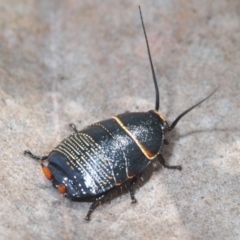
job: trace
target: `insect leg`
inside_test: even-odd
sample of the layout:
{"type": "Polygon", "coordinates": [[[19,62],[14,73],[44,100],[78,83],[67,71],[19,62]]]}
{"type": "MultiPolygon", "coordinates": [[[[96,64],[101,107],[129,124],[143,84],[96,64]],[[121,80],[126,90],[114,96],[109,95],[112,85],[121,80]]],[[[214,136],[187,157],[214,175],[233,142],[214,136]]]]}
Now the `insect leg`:
{"type": "Polygon", "coordinates": [[[134,177],[131,181],[129,188],[130,195],[131,197],[132,203],[136,203],[137,201],[134,195],[135,194],[134,189],[134,187],[133,187],[135,184],[137,180],[137,177],[134,177]]]}
{"type": "Polygon", "coordinates": [[[47,156],[41,156],[43,157],[33,155],[29,150],[25,150],[24,153],[24,155],[27,155],[36,160],[45,160],[49,157],[47,156]]]}
{"type": "Polygon", "coordinates": [[[181,165],[174,165],[176,166],[167,165],[165,164],[165,160],[161,154],[159,154],[158,157],[159,162],[163,165],[164,168],[172,169],[176,169],[181,171],[182,169],[181,165]]]}
{"type": "Polygon", "coordinates": [[[77,134],[78,131],[77,128],[75,124],[72,123],[68,125],[72,128],[73,132],[74,130],[77,134]]]}
{"type": "Polygon", "coordinates": [[[99,196],[101,197],[96,198],[94,202],[90,205],[88,212],[85,218],[85,220],[89,221],[90,220],[90,216],[99,204],[101,204],[101,199],[102,201],[105,197],[104,193],[103,195],[99,196]]]}

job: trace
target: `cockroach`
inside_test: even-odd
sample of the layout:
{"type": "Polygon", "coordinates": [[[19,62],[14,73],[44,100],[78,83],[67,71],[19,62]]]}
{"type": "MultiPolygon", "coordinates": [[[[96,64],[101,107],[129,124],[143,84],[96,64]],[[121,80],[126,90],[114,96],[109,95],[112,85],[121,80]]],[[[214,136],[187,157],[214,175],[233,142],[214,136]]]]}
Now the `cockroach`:
{"type": "Polygon", "coordinates": [[[147,112],[129,112],[117,115],[109,119],[92,124],[79,131],[74,124],[69,124],[75,132],[64,140],[46,156],[39,157],[34,155],[27,149],[24,153],[34,159],[42,161],[47,159],[48,165],[42,164],[42,168],[46,178],[50,180],[54,187],[58,189],[59,193],[63,194],[68,198],[75,200],[86,200],[95,198],[89,209],[85,219],[89,220],[91,214],[108,193],[112,191],[117,187],[122,185],[130,180],[129,189],[132,203],[136,202],[133,186],[139,176],[153,160],[157,158],[164,168],[180,170],[182,169],[180,165],[171,166],[166,164],[161,152],[162,146],[168,143],[165,138],[165,134],[173,129],[182,117],[212,96],[217,89],[205,98],[182,113],[169,125],[165,117],[159,111],[159,91],[152,60],[146,32],[140,6],[139,8],[140,16],[147,47],[148,54],[155,88],[156,99],[155,100],[155,109],[147,112]]]}

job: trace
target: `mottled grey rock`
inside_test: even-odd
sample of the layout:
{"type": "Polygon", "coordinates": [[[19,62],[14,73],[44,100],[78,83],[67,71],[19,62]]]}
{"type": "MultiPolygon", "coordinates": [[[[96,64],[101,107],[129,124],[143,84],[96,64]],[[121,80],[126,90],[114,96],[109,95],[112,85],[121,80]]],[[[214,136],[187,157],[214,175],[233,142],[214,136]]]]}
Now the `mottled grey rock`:
{"type": "Polygon", "coordinates": [[[163,169],[156,163],[144,174],[145,180],[136,191],[137,204],[131,205],[129,194],[124,194],[97,208],[88,224],[84,219],[90,203],[72,202],[58,194],[49,181],[43,177],[40,164],[22,154],[26,148],[38,155],[46,155],[65,137],[71,133],[68,124],[74,122],[80,129],[86,125],[126,111],[145,111],[154,108],[154,90],[147,52],[136,1],[105,1],[21,0],[17,1],[1,0],[0,5],[0,142],[1,149],[0,156],[0,239],[240,239],[240,166],[239,154],[240,144],[240,40],[240,2],[235,0],[191,1],[140,1],[161,93],[161,111],[170,123],[180,113],[210,93],[215,87],[220,86],[219,91],[210,99],[181,120],[176,128],[167,138],[171,144],[162,151],[169,164],[182,164],[182,172],[163,169]]]}

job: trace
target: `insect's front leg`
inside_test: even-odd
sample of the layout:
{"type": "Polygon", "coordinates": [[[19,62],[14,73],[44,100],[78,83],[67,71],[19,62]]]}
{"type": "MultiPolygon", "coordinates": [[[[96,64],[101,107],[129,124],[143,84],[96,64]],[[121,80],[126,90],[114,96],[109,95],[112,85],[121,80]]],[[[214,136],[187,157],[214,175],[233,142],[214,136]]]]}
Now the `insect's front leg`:
{"type": "Polygon", "coordinates": [[[165,160],[161,154],[160,153],[157,157],[159,161],[163,166],[165,168],[172,169],[176,169],[180,171],[182,170],[182,169],[181,165],[173,165],[175,166],[167,165],[165,164],[165,160]]]}

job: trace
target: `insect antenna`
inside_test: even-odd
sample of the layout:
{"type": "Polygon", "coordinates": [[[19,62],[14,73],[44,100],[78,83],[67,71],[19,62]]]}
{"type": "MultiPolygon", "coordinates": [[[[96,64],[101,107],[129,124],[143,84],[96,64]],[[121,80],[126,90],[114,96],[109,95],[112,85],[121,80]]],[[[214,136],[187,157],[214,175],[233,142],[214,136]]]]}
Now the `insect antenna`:
{"type": "Polygon", "coordinates": [[[174,120],[172,124],[168,129],[168,131],[171,131],[177,124],[180,119],[189,112],[198,106],[212,96],[219,88],[218,86],[214,91],[205,98],[203,99],[199,102],[188,109],[182,113],[174,120]]]}
{"type": "Polygon", "coordinates": [[[158,111],[159,109],[160,102],[159,95],[159,91],[157,82],[154,69],[151,56],[150,50],[149,46],[146,32],[143,20],[141,9],[140,5],[139,7],[139,9],[142,25],[143,29],[146,42],[148,53],[149,58],[152,72],[153,79],[155,87],[156,97],[155,110],[158,111]]]}

